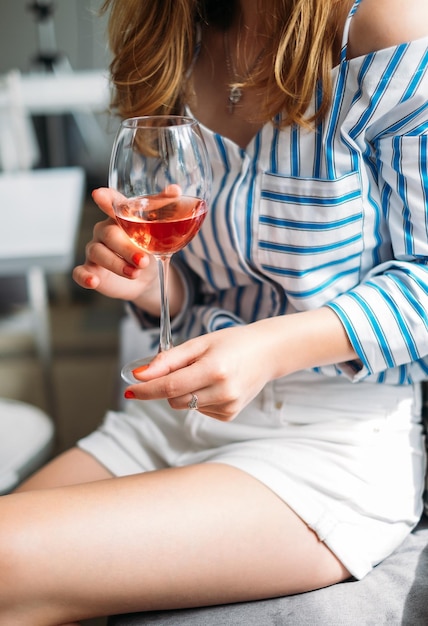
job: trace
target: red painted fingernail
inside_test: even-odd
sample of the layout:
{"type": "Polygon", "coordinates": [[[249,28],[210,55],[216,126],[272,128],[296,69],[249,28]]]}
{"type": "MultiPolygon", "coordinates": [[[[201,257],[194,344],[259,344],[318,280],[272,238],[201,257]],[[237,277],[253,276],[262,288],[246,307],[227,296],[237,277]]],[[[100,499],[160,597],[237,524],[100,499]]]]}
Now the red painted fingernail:
{"type": "Polygon", "coordinates": [[[139,266],[140,262],[144,255],[141,253],[136,252],[132,257],[132,260],[135,265],[138,266],[139,266]]]}
{"type": "Polygon", "coordinates": [[[137,374],[144,372],[149,366],[149,364],[145,364],[145,365],[140,366],[131,371],[134,375],[137,374]]]}
{"type": "Polygon", "coordinates": [[[89,288],[92,284],[92,277],[87,277],[84,282],[85,282],[85,286],[86,284],[89,288]]]}
{"type": "Polygon", "coordinates": [[[124,397],[127,399],[134,399],[136,397],[134,392],[130,390],[126,390],[124,393],[124,397]]]}

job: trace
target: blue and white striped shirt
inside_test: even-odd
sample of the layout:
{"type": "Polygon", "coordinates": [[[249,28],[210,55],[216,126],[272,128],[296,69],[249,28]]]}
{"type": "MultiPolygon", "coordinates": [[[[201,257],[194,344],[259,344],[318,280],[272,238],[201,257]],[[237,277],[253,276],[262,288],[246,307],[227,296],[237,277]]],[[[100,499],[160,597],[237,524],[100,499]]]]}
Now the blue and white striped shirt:
{"type": "Polygon", "coordinates": [[[180,255],[203,294],[180,319],[184,338],[268,317],[327,306],[338,314],[363,365],[356,368],[348,364],[318,368],[326,376],[344,375],[357,380],[403,385],[428,377],[428,267],[428,238],[427,217],[428,199],[428,37],[348,60],[346,46],[350,21],[360,1],[356,1],[348,18],[340,64],[332,70],[334,83],[332,105],[328,115],[312,132],[296,127],[280,130],[273,124],[265,124],[244,150],[228,139],[202,127],[212,161],[214,180],[210,212],[199,235],[180,255]]]}

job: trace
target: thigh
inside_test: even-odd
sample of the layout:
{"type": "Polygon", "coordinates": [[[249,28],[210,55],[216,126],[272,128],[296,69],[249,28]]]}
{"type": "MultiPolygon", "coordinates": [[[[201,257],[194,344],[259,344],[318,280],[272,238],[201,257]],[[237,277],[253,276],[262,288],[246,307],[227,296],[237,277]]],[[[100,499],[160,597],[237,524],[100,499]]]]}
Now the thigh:
{"type": "Polygon", "coordinates": [[[77,484],[110,478],[113,475],[100,463],[92,456],[86,452],[77,448],[73,448],[61,454],[52,460],[22,483],[16,488],[15,492],[20,492],[39,489],[77,484]]]}
{"type": "Polygon", "coordinates": [[[18,607],[23,624],[28,606],[37,607],[39,623],[52,624],[120,612],[205,605],[255,599],[299,592],[331,584],[348,577],[347,571],[330,551],[287,505],[260,482],[238,469],[220,464],[208,464],[165,470],[66,487],[13,494],[0,500],[0,563],[8,561],[8,572],[6,589],[1,592],[0,604],[7,597],[11,607],[18,607]]]}

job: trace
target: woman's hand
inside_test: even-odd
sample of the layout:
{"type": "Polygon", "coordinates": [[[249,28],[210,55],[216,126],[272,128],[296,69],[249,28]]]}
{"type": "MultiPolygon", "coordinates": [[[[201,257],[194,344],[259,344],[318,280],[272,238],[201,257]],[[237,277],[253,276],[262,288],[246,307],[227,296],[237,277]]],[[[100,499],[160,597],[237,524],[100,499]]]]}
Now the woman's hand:
{"type": "Polygon", "coordinates": [[[263,363],[263,353],[262,336],[253,325],[225,329],[190,340],[168,351],[158,354],[148,367],[141,368],[139,375],[135,370],[134,375],[142,380],[143,384],[133,385],[126,390],[125,397],[143,400],[159,398],[167,398],[173,409],[187,409],[193,393],[197,394],[199,412],[223,421],[228,421],[234,418],[257,394],[273,374],[268,366],[268,355],[266,354],[267,364],[263,363]]]}
{"type": "Polygon", "coordinates": [[[157,268],[155,259],[133,244],[115,221],[112,202],[116,192],[106,188],[102,188],[93,191],[93,198],[100,208],[109,218],[96,224],[93,233],[93,239],[86,245],[86,259],[84,264],[75,268],[73,272],[73,278],[82,287],[95,290],[107,296],[131,301],[135,300],[145,291],[153,289],[156,303],[159,311],[159,297],[157,268]]]}
{"type": "Polygon", "coordinates": [[[267,382],[303,369],[355,360],[357,356],[338,316],[329,308],[323,307],[319,309],[266,319],[247,325],[224,329],[192,339],[155,357],[148,367],[133,374],[143,382],[130,386],[125,392],[125,397],[143,400],[166,398],[173,409],[186,409],[194,393],[198,400],[198,411],[221,421],[230,421],[257,395],[267,382]]]}

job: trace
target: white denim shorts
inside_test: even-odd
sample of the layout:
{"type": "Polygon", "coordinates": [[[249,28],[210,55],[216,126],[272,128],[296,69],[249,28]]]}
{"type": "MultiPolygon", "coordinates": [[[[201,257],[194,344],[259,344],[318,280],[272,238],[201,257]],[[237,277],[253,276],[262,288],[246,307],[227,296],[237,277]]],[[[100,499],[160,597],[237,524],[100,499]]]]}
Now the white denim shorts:
{"type": "Polygon", "coordinates": [[[319,536],[355,578],[361,578],[398,547],[416,524],[422,512],[425,466],[425,450],[420,415],[420,388],[357,383],[337,378],[327,378],[312,372],[301,372],[295,375],[269,383],[233,422],[223,423],[195,411],[173,411],[165,401],[128,401],[126,412],[108,412],[100,428],[78,442],[79,447],[92,455],[114,475],[120,476],[168,467],[210,462],[221,462],[241,469],[265,484],[289,505],[319,536]]]}

